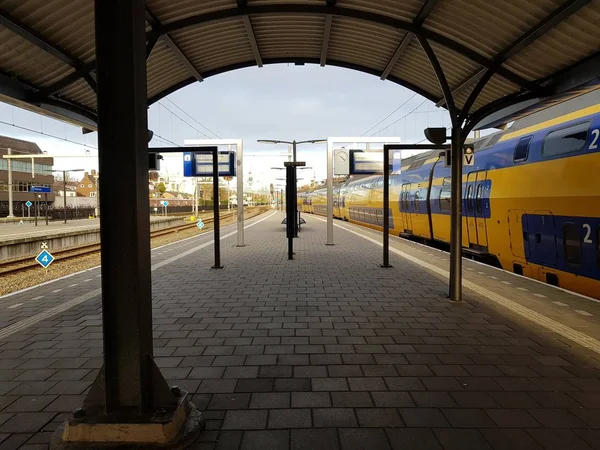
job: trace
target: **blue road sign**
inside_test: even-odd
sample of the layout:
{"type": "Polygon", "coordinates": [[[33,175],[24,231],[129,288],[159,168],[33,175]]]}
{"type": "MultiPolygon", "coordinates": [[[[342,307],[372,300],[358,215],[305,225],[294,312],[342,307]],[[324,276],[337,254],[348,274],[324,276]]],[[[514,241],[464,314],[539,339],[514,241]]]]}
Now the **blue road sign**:
{"type": "Polygon", "coordinates": [[[162,203],[163,206],[166,207],[170,204],[169,203],[168,201],[164,200],[162,203]]]}
{"type": "Polygon", "coordinates": [[[27,201],[25,204],[28,208],[32,206],[33,205],[31,201],[27,201]]]}
{"type": "Polygon", "coordinates": [[[35,259],[42,267],[46,268],[53,262],[55,258],[46,250],[42,250],[35,259]]]}
{"type": "Polygon", "coordinates": [[[50,187],[42,186],[31,186],[30,188],[30,192],[45,193],[50,193],[51,191],[50,187]]]}
{"type": "Polygon", "coordinates": [[[197,223],[197,227],[201,230],[205,225],[204,222],[200,219],[197,223]]]}

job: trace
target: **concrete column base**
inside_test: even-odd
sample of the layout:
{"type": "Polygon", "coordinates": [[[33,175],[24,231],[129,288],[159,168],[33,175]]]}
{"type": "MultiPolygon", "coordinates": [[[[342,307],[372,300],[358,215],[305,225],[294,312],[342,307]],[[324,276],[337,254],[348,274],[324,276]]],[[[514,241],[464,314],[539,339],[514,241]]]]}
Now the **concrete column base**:
{"type": "Polygon", "coordinates": [[[140,419],[116,420],[104,416],[91,416],[84,419],[69,418],[55,431],[50,444],[50,450],[81,450],[124,449],[173,450],[184,449],[193,443],[204,427],[204,423],[201,412],[183,395],[184,399],[176,410],[166,414],[162,417],[156,417],[140,419]]]}

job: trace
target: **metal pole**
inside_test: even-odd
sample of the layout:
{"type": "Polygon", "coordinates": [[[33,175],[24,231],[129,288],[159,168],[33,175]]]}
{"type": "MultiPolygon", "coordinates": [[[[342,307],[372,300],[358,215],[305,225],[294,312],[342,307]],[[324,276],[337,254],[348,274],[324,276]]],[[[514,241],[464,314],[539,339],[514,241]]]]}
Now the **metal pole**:
{"type": "Polygon", "coordinates": [[[451,301],[458,302],[462,300],[462,213],[462,143],[461,129],[456,126],[452,128],[451,137],[451,222],[450,249],[450,267],[449,294],[451,301]]]}
{"type": "Polygon", "coordinates": [[[66,188],[67,184],[66,183],[66,175],[67,171],[63,169],[63,194],[64,200],[63,198],[64,214],[64,222],[66,225],[67,221],[67,201],[66,197],[67,193],[66,188]]]}
{"type": "Polygon", "coordinates": [[[34,193],[34,201],[35,203],[34,207],[35,223],[36,228],[38,225],[38,195],[34,193]]]}
{"type": "Polygon", "coordinates": [[[384,144],[383,161],[383,214],[383,261],[382,268],[388,268],[392,267],[389,263],[389,225],[390,219],[389,196],[389,182],[390,178],[389,155],[389,150],[384,144]]]}
{"type": "Polygon", "coordinates": [[[219,187],[218,153],[218,149],[214,149],[212,157],[213,157],[213,211],[214,217],[213,221],[214,241],[214,255],[215,261],[212,267],[214,269],[222,269],[223,267],[220,260],[220,210],[219,187]]]}
{"type": "MultiPolygon", "coordinates": [[[[8,182],[8,194],[9,206],[8,217],[14,217],[13,212],[13,192],[12,171],[11,160],[9,157],[7,160],[8,182]]],[[[11,156],[11,148],[7,148],[7,154],[11,156]]]]}
{"type": "Polygon", "coordinates": [[[120,1],[116,0],[95,0],[95,37],[98,93],[97,97],[99,170],[111,180],[103,188],[108,201],[100,216],[101,254],[102,322],[104,351],[103,365],[83,404],[90,405],[88,417],[95,415],[104,416],[113,414],[122,423],[146,422],[159,407],[172,411],[177,407],[179,394],[171,391],[153,359],[152,304],[148,174],[149,169],[147,112],[145,0],[120,1]]]}
{"type": "Polygon", "coordinates": [[[48,195],[49,194],[45,193],[45,215],[46,223],[47,227],[49,223],[48,212],[48,195]]]}
{"type": "Polygon", "coordinates": [[[293,245],[294,229],[293,216],[294,218],[293,209],[293,204],[292,199],[293,191],[292,187],[293,177],[293,171],[294,167],[290,166],[289,165],[286,169],[286,232],[288,240],[288,260],[293,260],[293,245]]]}
{"type": "Polygon", "coordinates": [[[243,141],[241,140],[237,143],[236,160],[237,192],[237,247],[244,247],[244,216],[243,195],[244,191],[243,184],[243,141]]]}
{"type": "Polygon", "coordinates": [[[328,138],[327,145],[327,238],[326,245],[334,245],[333,236],[333,142],[328,138]]]}

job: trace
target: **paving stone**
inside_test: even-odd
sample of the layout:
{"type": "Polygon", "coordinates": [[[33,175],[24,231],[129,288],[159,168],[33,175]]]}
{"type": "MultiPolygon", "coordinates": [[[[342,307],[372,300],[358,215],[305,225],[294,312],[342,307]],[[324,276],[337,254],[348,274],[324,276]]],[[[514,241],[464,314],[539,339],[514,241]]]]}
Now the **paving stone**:
{"type": "Polygon", "coordinates": [[[266,429],[268,412],[267,410],[228,410],[226,413],[222,428],[224,430],[228,430],[232,429],[237,430],[259,430],[266,429]]]}
{"type": "Polygon", "coordinates": [[[499,406],[497,402],[486,392],[463,392],[451,392],[450,394],[458,406],[462,407],[473,408],[493,408],[499,406]]]}
{"type": "Polygon", "coordinates": [[[326,366],[330,377],[359,377],[363,376],[363,371],[359,365],[351,365],[346,364],[342,365],[332,365],[326,366]]]}
{"type": "Polygon", "coordinates": [[[337,430],[333,429],[291,429],[291,450],[313,450],[317,449],[338,450],[340,449],[337,430]]]}
{"type": "Polygon", "coordinates": [[[258,377],[263,378],[280,378],[291,377],[293,374],[293,370],[294,366],[278,366],[274,365],[272,366],[260,366],[259,369],[258,377]]]}
{"type": "Polygon", "coordinates": [[[243,436],[243,431],[221,431],[218,437],[217,450],[238,450],[242,440],[243,436]]]}
{"type": "Polygon", "coordinates": [[[385,377],[384,380],[390,390],[395,391],[411,391],[426,390],[420,379],[415,377],[385,377]]]}
{"type": "Polygon", "coordinates": [[[545,427],[553,429],[566,428],[584,428],[587,426],[580,419],[567,410],[561,409],[548,409],[529,409],[528,412],[540,423],[545,427]]]}
{"type": "Polygon", "coordinates": [[[302,392],[311,391],[311,379],[307,378],[291,378],[285,379],[275,379],[274,388],[275,391],[302,392]]]}
{"type": "Polygon", "coordinates": [[[403,420],[407,427],[423,427],[427,428],[442,427],[448,427],[449,425],[445,417],[439,409],[429,408],[400,408],[399,411],[403,420]]]}
{"type": "MultiPolygon", "coordinates": [[[[582,450],[588,450],[595,447],[590,447],[589,442],[587,442],[579,435],[576,433],[581,433],[583,430],[575,432],[570,430],[562,429],[535,429],[526,431],[540,444],[542,448],[549,450],[561,450],[565,449],[582,450]]],[[[600,443],[600,441],[595,441],[596,443],[600,443]]]]}
{"type": "Polygon", "coordinates": [[[214,394],[211,399],[208,405],[208,410],[215,410],[244,409],[248,408],[250,400],[250,394],[229,393],[227,394],[214,394]]]}
{"type": "Polygon", "coordinates": [[[240,450],[280,450],[289,448],[289,436],[290,432],[286,430],[263,430],[259,431],[245,431],[241,443],[240,450]]]}
{"type": "Polygon", "coordinates": [[[294,408],[310,408],[331,407],[332,405],[330,395],[330,393],[326,392],[291,392],[291,406],[294,408]]]}
{"type": "Polygon", "coordinates": [[[542,427],[526,410],[512,409],[488,409],[486,412],[498,427],[511,428],[531,428],[542,427]]]}
{"type": "Polygon", "coordinates": [[[273,386],[274,382],[273,379],[267,378],[262,379],[241,379],[237,381],[237,385],[234,392],[269,392],[273,390],[273,386]]]}
{"type": "Polygon", "coordinates": [[[333,427],[337,428],[344,427],[357,427],[357,420],[353,408],[315,408],[313,411],[313,427],[333,427]]]}
{"type": "Polygon", "coordinates": [[[290,393],[278,392],[268,393],[253,393],[251,399],[250,404],[250,408],[262,409],[285,408],[290,408],[290,393]]]}
{"type": "Polygon", "coordinates": [[[238,379],[245,378],[256,378],[258,375],[258,366],[230,366],[226,368],[222,378],[234,378],[238,379]]]}
{"type": "Polygon", "coordinates": [[[225,371],[225,367],[196,367],[191,370],[187,378],[198,379],[207,379],[205,378],[217,379],[222,377],[225,371]]]}
{"type": "Polygon", "coordinates": [[[468,428],[489,427],[493,427],[494,423],[484,411],[480,409],[470,409],[463,408],[459,409],[441,409],[452,427],[457,428],[468,428]]]}
{"type": "Polygon", "coordinates": [[[40,396],[24,396],[20,397],[15,401],[11,402],[11,404],[2,411],[6,413],[15,412],[34,412],[43,410],[47,405],[53,401],[57,397],[54,395],[44,395],[40,396]]]}
{"type": "Polygon", "coordinates": [[[361,377],[359,378],[348,378],[348,382],[351,391],[387,391],[386,385],[381,377],[361,377]]]}
{"type": "Polygon", "coordinates": [[[542,448],[525,430],[515,429],[508,430],[506,429],[485,429],[480,431],[491,446],[496,450],[537,450],[542,448]]]}
{"type": "Polygon", "coordinates": [[[391,428],[404,426],[403,422],[400,417],[396,409],[392,408],[356,408],[356,414],[358,418],[359,425],[362,427],[383,427],[381,428],[391,427],[391,428]]]}
{"type": "Polygon", "coordinates": [[[348,391],[349,389],[347,381],[345,378],[311,378],[312,391],[348,391]]]}
{"type": "Polygon", "coordinates": [[[477,430],[467,430],[444,428],[436,429],[434,431],[444,450],[491,450],[492,448],[482,434],[477,430]]]}
{"type": "Polygon", "coordinates": [[[332,403],[334,407],[369,407],[374,406],[370,394],[367,392],[331,392],[331,397],[332,403]]]}
{"type": "Polygon", "coordinates": [[[411,392],[411,395],[416,405],[420,407],[451,407],[456,406],[455,402],[449,394],[444,392],[411,392]]]}
{"type": "Polygon", "coordinates": [[[327,366],[294,366],[294,377],[303,378],[326,378],[328,375],[327,370],[327,366]]]}
{"type": "Polygon", "coordinates": [[[425,429],[408,429],[388,428],[386,431],[393,450],[443,450],[436,437],[431,430],[425,429]]]}
{"type": "Polygon", "coordinates": [[[233,392],[236,388],[237,380],[233,379],[222,380],[220,379],[203,379],[198,388],[197,392],[202,393],[228,393],[233,392]]]}
{"type": "Polygon", "coordinates": [[[373,399],[375,406],[380,407],[405,407],[416,406],[412,398],[408,392],[371,392],[371,396],[373,399]]]}
{"type": "Polygon", "coordinates": [[[339,431],[342,450],[387,450],[391,448],[384,430],[379,428],[366,429],[362,428],[342,428],[339,431]]]}
{"type": "Polygon", "coordinates": [[[296,408],[294,409],[272,409],[269,411],[268,428],[285,428],[289,429],[294,428],[310,428],[312,423],[311,416],[311,409],[304,409],[296,408]]]}
{"type": "Polygon", "coordinates": [[[45,424],[51,421],[56,414],[55,413],[39,412],[26,412],[24,413],[18,413],[13,416],[7,421],[0,426],[0,433],[19,433],[40,431],[45,424]]]}

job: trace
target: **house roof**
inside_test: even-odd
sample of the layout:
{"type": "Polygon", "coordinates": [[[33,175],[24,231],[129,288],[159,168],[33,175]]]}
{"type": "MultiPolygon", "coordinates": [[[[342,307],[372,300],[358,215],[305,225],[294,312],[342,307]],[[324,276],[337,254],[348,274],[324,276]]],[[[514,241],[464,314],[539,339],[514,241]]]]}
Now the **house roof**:
{"type": "MultiPolygon", "coordinates": [[[[274,63],[333,65],[363,71],[402,85],[443,106],[446,101],[435,71],[442,71],[449,84],[453,100],[459,108],[464,107],[470,94],[483,78],[490,78],[478,97],[468,108],[469,114],[493,112],[508,104],[551,95],[599,76],[600,20],[600,2],[590,0],[280,0],[147,0],[147,90],[150,104],[184,86],[230,70],[274,63]],[[432,53],[438,58],[439,68],[430,62],[432,53]]],[[[96,118],[94,23],[94,2],[87,0],[5,0],[0,11],[0,99],[93,128],[96,118]]]]}

